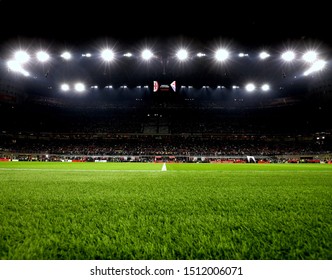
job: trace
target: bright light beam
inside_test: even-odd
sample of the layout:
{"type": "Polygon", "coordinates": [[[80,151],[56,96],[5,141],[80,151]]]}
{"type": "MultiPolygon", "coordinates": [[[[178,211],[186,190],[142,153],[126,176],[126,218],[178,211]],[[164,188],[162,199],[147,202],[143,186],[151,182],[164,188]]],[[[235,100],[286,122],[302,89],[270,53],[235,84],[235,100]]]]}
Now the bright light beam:
{"type": "Polygon", "coordinates": [[[113,51],[109,49],[106,49],[102,51],[101,56],[104,60],[108,62],[113,60],[114,58],[114,53],[113,51]]]}
{"type": "Polygon", "coordinates": [[[326,63],[327,62],[323,60],[319,60],[312,64],[312,65],[309,69],[305,71],[303,75],[306,76],[310,75],[311,73],[316,72],[321,70],[325,67],[326,63]]]}
{"type": "Polygon", "coordinates": [[[226,60],[229,56],[229,52],[225,49],[219,49],[215,52],[215,56],[216,60],[221,62],[226,60]]]}
{"type": "Polygon", "coordinates": [[[29,61],[30,59],[30,55],[25,51],[19,50],[21,51],[17,51],[14,56],[15,60],[22,64],[23,64],[29,61]]]}
{"type": "Polygon", "coordinates": [[[255,86],[253,83],[250,83],[245,86],[246,91],[250,92],[254,91],[256,87],[255,86]]]}
{"type": "Polygon", "coordinates": [[[28,71],[26,71],[18,61],[14,60],[11,60],[7,62],[7,65],[8,67],[11,71],[20,73],[24,75],[24,76],[28,76],[30,75],[28,71]]]}
{"type": "Polygon", "coordinates": [[[37,52],[36,56],[39,61],[41,62],[45,62],[50,59],[48,58],[50,57],[49,54],[44,51],[41,51],[37,52]]]}
{"type": "Polygon", "coordinates": [[[305,53],[304,53],[302,57],[303,60],[309,63],[314,63],[312,62],[316,61],[317,57],[317,53],[314,51],[309,51],[305,53]]]}
{"type": "Polygon", "coordinates": [[[84,84],[79,82],[80,83],[76,83],[74,87],[77,92],[83,92],[85,89],[85,85],[84,84]]]}
{"type": "Polygon", "coordinates": [[[67,52],[65,52],[61,54],[61,57],[65,59],[66,60],[72,59],[70,58],[72,57],[71,53],[67,52]]]}
{"type": "Polygon", "coordinates": [[[188,58],[188,54],[187,50],[183,49],[180,49],[177,53],[176,55],[179,60],[183,61],[187,59],[188,58]]]}
{"type": "Polygon", "coordinates": [[[149,60],[153,57],[153,53],[148,49],[147,49],[143,50],[143,51],[141,55],[144,60],[149,60]]]}
{"type": "Polygon", "coordinates": [[[295,53],[292,51],[288,51],[284,53],[283,53],[281,57],[282,57],[282,59],[288,62],[289,62],[295,59],[295,53]]]}
{"type": "Polygon", "coordinates": [[[269,55],[271,54],[266,53],[268,52],[262,51],[259,55],[260,59],[264,60],[265,59],[271,56],[269,55]]]}
{"type": "Polygon", "coordinates": [[[61,90],[64,91],[69,91],[70,89],[69,85],[65,83],[61,85],[61,90]]]}
{"type": "Polygon", "coordinates": [[[271,87],[267,84],[263,84],[261,87],[262,90],[264,91],[268,91],[270,88],[271,87]]]}

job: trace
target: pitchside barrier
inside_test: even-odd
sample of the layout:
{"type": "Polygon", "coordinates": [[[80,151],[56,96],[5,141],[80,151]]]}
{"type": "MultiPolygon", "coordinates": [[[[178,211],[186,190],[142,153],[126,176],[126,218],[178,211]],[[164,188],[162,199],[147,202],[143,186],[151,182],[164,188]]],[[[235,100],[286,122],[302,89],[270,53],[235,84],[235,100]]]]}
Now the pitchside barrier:
{"type": "Polygon", "coordinates": [[[274,156],[254,155],[222,155],[224,156],[216,155],[71,155],[49,154],[37,154],[9,153],[0,155],[0,161],[43,161],[66,162],[135,162],[176,163],[234,163],[258,163],[256,164],[266,163],[332,163],[332,154],[299,155],[278,155],[274,156]]]}

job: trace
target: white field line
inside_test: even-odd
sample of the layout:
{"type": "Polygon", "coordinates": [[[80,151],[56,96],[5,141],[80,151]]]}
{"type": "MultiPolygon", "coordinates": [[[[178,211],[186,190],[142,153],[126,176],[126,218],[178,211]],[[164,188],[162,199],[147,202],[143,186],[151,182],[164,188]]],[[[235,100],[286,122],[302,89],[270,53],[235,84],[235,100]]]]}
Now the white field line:
{"type": "Polygon", "coordinates": [[[161,169],[161,171],[167,171],[166,163],[164,163],[161,169]]]}

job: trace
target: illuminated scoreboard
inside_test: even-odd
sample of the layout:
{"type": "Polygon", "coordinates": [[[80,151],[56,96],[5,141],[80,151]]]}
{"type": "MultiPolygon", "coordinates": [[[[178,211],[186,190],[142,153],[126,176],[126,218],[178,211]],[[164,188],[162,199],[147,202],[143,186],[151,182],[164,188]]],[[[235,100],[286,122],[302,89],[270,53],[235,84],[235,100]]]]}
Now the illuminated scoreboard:
{"type": "Polygon", "coordinates": [[[171,83],[162,83],[157,81],[153,81],[153,92],[176,92],[176,81],[172,81],[171,83]]]}

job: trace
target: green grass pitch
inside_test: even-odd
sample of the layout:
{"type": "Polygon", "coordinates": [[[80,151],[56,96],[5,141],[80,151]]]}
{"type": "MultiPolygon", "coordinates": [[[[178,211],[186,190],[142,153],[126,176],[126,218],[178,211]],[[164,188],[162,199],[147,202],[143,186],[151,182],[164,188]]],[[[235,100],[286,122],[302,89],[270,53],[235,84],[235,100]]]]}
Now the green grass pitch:
{"type": "Polygon", "coordinates": [[[145,163],[56,163],[34,162],[0,162],[0,259],[5,260],[115,260],[290,260],[315,260],[332,259],[332,165],[319,164],[167,164],[167,172],[161,171],[163,164],[145,163]]]}

